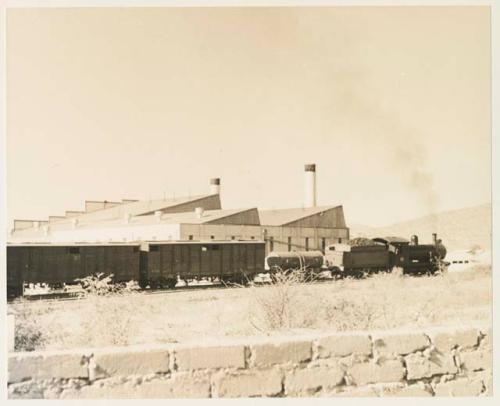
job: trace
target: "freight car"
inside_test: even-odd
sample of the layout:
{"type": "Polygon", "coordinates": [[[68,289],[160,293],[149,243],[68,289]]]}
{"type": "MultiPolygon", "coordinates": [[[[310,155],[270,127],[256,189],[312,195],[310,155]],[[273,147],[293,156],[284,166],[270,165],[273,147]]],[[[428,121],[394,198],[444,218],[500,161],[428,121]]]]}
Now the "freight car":
{"type": "Polygon", "coordinates": [[[324,264],[324,258],[321,251],[300,251],[280,252],[276,251],[270,253],[265,260],[265,270],[273,273],[281,270],[300,269],[304,269],[312,271],[317,271],[321,270],[324,264]]]}
{"type": "Polygon", "coordinates": [[[149,287],[154,288],[173,288],[179,278],[188,281],[195,279],[218,279],[224,282],[237,282],[243,284],[252,279],[255,275],[264,271],[265,246],[263,242],[253,241],[223,241],[210,243],[189,241],[190,242],[164,242],[124,244],[97,244],[46,245],[34,244],[10,245],[7,248],[7,291],[8,297],[22,296],[25,284],[45,284],[52,287],[74,284],[80,279],[98,273],[113,274],[113,281],[117,283],[135,280],[143,288],[149,287]]]}
{"type": "Polygon", "coordinates": [[[236,241],[226,242],[209,243],[189,242],[183,243],[161,242],[150,244],[141,251],[141,270],[140,285],[144,288],[148,285],[154,288],[161,287],[174,288],[178,278],[187,281],[205,279],[218,279],[224,282],[232,282],[244,284],[263,271],[265,252],[264,242],[236,241]]]}
{"type": "Polygon", "coordinates": [[[7,291],[8,297],[22,296],[25,284],[45,284],[53,288],[77,283],[77,279],[98,273],[113,274],[115,282],[124,282],[139,279],[139,266],[140,250],[138,244],[104,244],[94,245],[90,244],[52,245],[23,244],[7,246],[7,291]]]}

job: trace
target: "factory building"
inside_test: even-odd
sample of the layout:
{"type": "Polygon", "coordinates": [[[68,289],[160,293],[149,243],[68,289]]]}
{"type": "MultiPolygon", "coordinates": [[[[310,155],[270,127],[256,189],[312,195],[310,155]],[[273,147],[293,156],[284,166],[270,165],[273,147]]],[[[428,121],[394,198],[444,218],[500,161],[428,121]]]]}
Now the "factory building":
{"type": "Polygon", "coordinates": [[[273,251],[324,250],[328,244],[346,241],[349,237],[349,230],[346,225],[342,205],[316,206],[316,168],[314,164],[305,166],[304,181],[304,207],[293,209],[259,210],[255,208],[222,210],[220,198],[220,178],[211,179],[207,195],[169,199],[147,200],[124,200],[120,202],[98,201],[85,201],[85,211],[67,211],[65,216],[50,216],[48,220],[15,220],[9,239],[10,243],[70,244],[75,243],[117,243],[167,241],[203,241],[250,240],[266,242],[266,253],[273,251]]]}

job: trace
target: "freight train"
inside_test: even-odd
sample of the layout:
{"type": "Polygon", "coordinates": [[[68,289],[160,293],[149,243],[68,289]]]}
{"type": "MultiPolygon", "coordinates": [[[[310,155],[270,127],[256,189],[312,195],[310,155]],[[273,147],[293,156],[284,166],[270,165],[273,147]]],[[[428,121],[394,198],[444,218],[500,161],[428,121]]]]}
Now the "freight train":
{"type": "Polygon", "coordinates": [[[369,240],[365,239],[352,240],[347,244],[333,244],[326,247],[324,255],[321,251],[293,252],[278,252],[270,253],[266,259],[265,269],[269,271],[299,269],[307,269],[313,272],[328,270],[335,276],[361,276],[367,273],[373,273],[381,271],[389,271],[396,267],[402,268],[404,274],[421,274],[428,273],[433,274],[445,266],[446,249],[437,236],[433,233],[433,244],[419,244],[417,235],[412,236],[410,241],[397,237],[376,238],[369,240]],[[362,240],[362,244],[356,245],[362,240]]]}
{"type": "Polygon", "coordinates": [[[370,240],[369,244],[355,245],[356,240],[351,240],[349,244],[335,244],[327,246],[324,253],[320,251],[288,252],[272,252],[265,257],[265,243],[260,241],[176,242],[171,241],[142,243],[73,244],[62,245],[22,244],[7,246],[7,295],[11,298],[23,295],[25,284],[43,284],[53,288],[74,284],[88,276],[98,274],[112,275],[115,283],[137,281],[141,288],[174,288],[179,279],[187,281],[206,279],[245,284],[259,274],[269,272],[272,276],[277,270],[305,269],[311,274],[326,270],[337,276],[361,275],[379,271],[388,271],[395,267],[401,267],[406,274],[435,273],[442,265],[447,250],[434,235],[434,244],[418,244],[418,237],[413,236],[410,241],[401,238],[389,237],[370,240]]]}
{"type": "Polygon", "coordinates": [[[257,241],[188,242],[125,243],[56,245],[24,244],[7,246],[7,295],[11,298],[23,295],[25,284],[42,284],[55,288],[78,283],[79,279],[100,273],[113,276],[113,281],[117,283],[137,281],[141,288],[174,288],[179,278],[187,282],[193,280],[205,279],[244,284],[264,271],[265,243],[257,241]]]}

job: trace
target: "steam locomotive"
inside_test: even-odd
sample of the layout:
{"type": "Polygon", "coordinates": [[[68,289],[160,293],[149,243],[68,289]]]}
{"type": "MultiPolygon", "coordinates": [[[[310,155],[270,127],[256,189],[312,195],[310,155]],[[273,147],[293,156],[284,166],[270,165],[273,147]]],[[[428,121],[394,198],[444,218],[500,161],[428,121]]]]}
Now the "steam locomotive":
{"type": "Polygon", "coordinates": [[[328,270],[337,276],[360,276],[365,274],[391,270],[395,267],[402,268],[404,274],[434,274],[445,266],[446,247],[437,239],[437,235],[433,233],[433,244],[419,244],[418,236],[413,235],[409,241],[403,238],[397,237],[374,238],[370,240],[362,239],[365,243],[358,245],[356,239],[347,244],[333,244],[326,247],[324,255],[321,251],[291,252],[272,252],[266,258],[265,269],[271,272],[278,270],[307,269],[313,272],[328,270]]]}

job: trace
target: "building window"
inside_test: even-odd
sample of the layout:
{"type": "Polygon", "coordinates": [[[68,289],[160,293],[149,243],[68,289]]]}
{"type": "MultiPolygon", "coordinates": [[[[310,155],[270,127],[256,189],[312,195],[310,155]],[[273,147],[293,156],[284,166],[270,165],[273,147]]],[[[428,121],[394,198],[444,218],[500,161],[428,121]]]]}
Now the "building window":
{"type": "Polygon", "coordinates": [[[231,236],[231,240],[235,240],[235,236],[231,236]]]}
{"type": "Polygon", "coordinates": [[[253,236],[251,236],[251,239],[254,240],[256,238],[253,236]]]}
{"type": "Polygon", "coordinates": [[[291,237],[288,237],[288,251],[291,251],[292,247],[291,237]]]}
{"type": "Polygon", "coordinates": [[[274,249],[274,239],[273,237],[269,237],[269,251],[273,251],[274,249]]]}
{"type": "Polygon", "coordinates": [[[325,252],[326,246],[326,239],[324,238],[322,238],[322,251],[325,252]]]}
{"type": "Polygon", "coordinates": [[[306,237],[305,240],[305,250],[308,251],[309,249],[309,237],[306,237]]]}
{"type": "Polygon", "coordinates": [[[159,251],[159,246],[157,245],[150,245],[150,249],[148,249],[152,252],[156,252],[159,251]]]}
{"type": "Polygon", "coordinates": [[[342,243],[342,238],[338,238],[338,243],[342,243]]]}
{"type": "Polygon", "coordinates": [[[69,250],[68,250],[70,254],[80,254],[80,247],[69,247],[69,250]]]}
{"type": "Polygon", "coordinates": [[[189,240],[193,240],[193,235],[189,235],[188,238],[189,240]]]}
{"type": "Polygon", "coordinates": [[[212,239],[213,241],[214,237],[213,234],[212,236],[211,234],[210,239],[212,239]]]}

